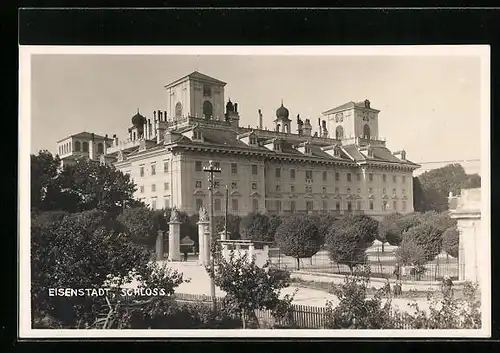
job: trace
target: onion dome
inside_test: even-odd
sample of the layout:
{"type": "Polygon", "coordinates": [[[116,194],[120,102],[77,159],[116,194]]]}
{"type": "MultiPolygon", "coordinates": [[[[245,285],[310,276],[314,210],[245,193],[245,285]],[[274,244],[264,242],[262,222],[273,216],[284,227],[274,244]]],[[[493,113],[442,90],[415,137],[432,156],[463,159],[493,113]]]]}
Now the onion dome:
{"type": "Polygon", "coordinates": [[[226,105],[226,110],[227,112],[231,112],[234,111],[234,106],[230,99],[229,100],[226,105]]]}
{"type": "Polygon", "coordinates": [[[133,116],[131,120],[134,127],[142,127],[147,121],[147,119],[139,113],[139,110],[138,110],[136,115],[133,116]]]}
{"type": "Polygon", "coordinates": [[[276,117],[282,119],[288,119],[289,115],[289,110],[283,106],[283,102],[282,102],[280,107],[276,110],[276,117]]]}

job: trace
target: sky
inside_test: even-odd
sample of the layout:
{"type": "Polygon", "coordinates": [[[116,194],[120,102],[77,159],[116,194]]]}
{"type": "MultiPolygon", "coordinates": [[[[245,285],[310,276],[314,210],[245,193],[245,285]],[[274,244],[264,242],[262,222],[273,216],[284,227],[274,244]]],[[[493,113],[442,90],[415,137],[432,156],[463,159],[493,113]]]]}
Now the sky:
{"type": "Polygon", "coordinates": [[[478,159],[481,155],[480,146],[480,58],[472,56],[261,56],[169,55],[129,55],[35,54],[31,60],[31,154],[45,148],[56,154],[56,141],[83,131],[110,136],[117,134],[120,139],[127,138],[127,130],[137,109],[149,118],[154,110],[166,110],[166,98],[165,85],[196,70],[225,82],[225,98],[238,103],[241,125],[257,126],[259,109],[263,110],[264,126],[271,128],[275,113],[282,100],[292,119],[292,132],[296,129],[295,118],[299,113],[302,119],[310,118],[313,126],[322,112],[350,101],[370,100],[372,108],[379,109],[379,137],[387,139],[387,147],[392,150],[406,149],[408,159],[418,162],[478,159]]]}

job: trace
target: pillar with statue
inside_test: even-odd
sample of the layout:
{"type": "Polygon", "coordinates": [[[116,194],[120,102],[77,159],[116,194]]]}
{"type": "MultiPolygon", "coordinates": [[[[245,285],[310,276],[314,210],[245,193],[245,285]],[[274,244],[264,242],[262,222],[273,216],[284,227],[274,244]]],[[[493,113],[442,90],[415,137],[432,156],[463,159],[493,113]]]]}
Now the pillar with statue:
{"type": "Polygon", "coordinates": [[[169,261],[181,261],[180,244],[180,225],[181,223],[179,219],[179,214],[178,210],[174,207],[171,212],[169,224],[169,255],[168,257],[169,261]]]}
{"type": "Polygon", "coordinates": [[[209,264],[210,258],[210,242],[209,221],[207,209],[202,206],[199,210],[199,220],[197,223],[198,227],[199,251],[198,250],[199,255],[198,264],[205,266],[209,264]]]}

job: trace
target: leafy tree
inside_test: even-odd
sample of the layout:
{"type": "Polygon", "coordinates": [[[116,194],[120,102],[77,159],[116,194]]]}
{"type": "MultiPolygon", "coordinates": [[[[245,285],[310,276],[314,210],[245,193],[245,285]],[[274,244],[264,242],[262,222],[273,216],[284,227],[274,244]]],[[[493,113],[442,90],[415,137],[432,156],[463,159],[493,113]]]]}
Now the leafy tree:
{"type": "Polygon", "coordinates": [[[393,213],[384,217],[379,223],[378,231],[376,239],[382,243],[382,252],[384,252],[384,244],[389,243],[390,245],[397,246],[401,241],[402,233],[401,229],[398,224],[397,221],[402,215],[398,213],[393,213]]]}
{"type": "Polygon", "coordinates": [[[401,253],[401,248],[404,244],[403,243],[411,241],[419,248],[422,253],[423,261],[431,261],[441,252],[442,244],[442,232],[436,226],[428,222],[424,222],[411,228],[404,234],[402,244],[401,242],[400,249],[398,249],[397,254],[401,253]]]}
{"type": "Polygon", "coordinates": [[[269,239],[273,239],[275,242],[276,232],[277,230],[283,221],[284,218],[278,215],[274,214],[269,216],[269,229],[267,238],[269,239]]]}
{"type": "Polygon", "coordinates": [[[257,213],[250,213],[241,219],[240,227],[240,231],[242,239],[250,239],[256,241],[272,241],[275,239],[269,237],[269,230],[270,226],[269,222],[269,218],[267,215],[256,212],[257,213]]]}
{"type": "Polygon", "coordinates": [[[280,249],[285,255],[294,257],[297,261],[297,270],[300,270],[299,259],[302,258],[307,258],[311,257],[318,252],[322,244],[322,240],[319,234],[318,229],[314,221],[314,219],[304,214],[301,214],[289,217],[285,219],[277,229],[275,237],[276,242],[280,249]]]}
{"type": "Polygon", "coordinates": [[[326,237],[331,227],[334,227],[338,222],[338,221],[337,217],[331,214],[320,214],[322,215],[318,215],[312,216],[318,226],[318,231],[320,236],[322,240],[322,244],[326,243],[325,242],[326,237]]]}
{"type": "Polygon", "coordinates": [[[446,230],[443,234],[443,249],[446,253],[454,258],[458,258],[459,246],[459,235],[456,225],[455,227],[451,227],[446,230]]]}
{"type": "Polygon", "coordinates": [[[94,289],[111,288],[130,282],[138,274],[147,285],[155,284],[170,291],[178,285],[179,277],[175,272],[163,272],[155,277],[153,269],[149,263],[151,256],[150,252],[134,244],[128,236],[118,232],[114,218],[110,214],[100,210],[91,210],[80,213],[76,213],[56,218],[52,223],[33,220],[31,239],[31,259],[32,301],[34,318],[49,316],[65,327],[80,327],[85,324],[92,325],[103,303],[104,297],[81,296],[65,297],[49,296],[49,288],[94,289]]]}
{"type": "Polygon", "coordinates": [[[346,277],[343,284],[337,285],[333,285],[332,290],[333,294],[339,299],[338,305],[334,307],[331,302],[327,301],[325,316],[326,321],[325,328],[330,329],[390,329],[394,328],[394,324],[391,313],[391,301],[382,304],[383,291],[379,290],[371,299],[367,295],[368,279],[362,276],[355,275],[346,277]]]}
{"type": "Polygon", "coordinates": [[[164,213],[168,213],[161,210],[152,210],[146,207],[135,207],[125,209],[118,215],[117,220],[121,226],[120,229],[129,235],[134,242],[140,244],[145,245],[152,250],[155,246],[155,245],[159,230],[166,232],[168,231],[168,223],[169,219],[165,217],[164,213]]]}
{"type": "MultiPolygon", "coordinates": [[[[229,239],[235,240],[240,239],[241,235],[240,234],[240,227],[241,217],[236,215],[228,214],[227,219],[227,225],[228,229],[227,230],[229,234],[229,239]]],[[[223,232],[225,225],[225,216],[214,216],[215,229],[217,233],[223,232]]]]}
{"type": "Polygon", "coordinates": [[[348,265],[352,273],[354,266],[365,263],[366,259],[365,250],[372,245],[378,233],[378,222],[374,219],[368,216],[362,215],[347,215],[340,221],[336,227],[332,227],[329,232],[326,239],[326,247],[329,253],[330,259],[334,262],[348,265]]]}
{"type": "Polygon", "coordinates": [[[60,194],[60,187],[57,179],[60,162],[58,156],[54,157],[48,150],[42,150],[36,155],[31,154],[31,209],[37,211],[45,211],[57,209],[55,204],[59,198],[60,194]]]}
{"type": "Polygon", "coordinates": [[[413,196],[414,210],[420,212],[425,212],[427,209],[425,197],[425,193],[422,186],[420,179],[418,177],[414,177],[412,178],[413,182],[413,196]]]}
{"type": "Polygon", "coordinates": [[[280,299],[280,290],[289,286],[290,278],[289,272],[283,270],[270,267],[268,262],[262,267],[257,266],[254,259],[249,259],[247,255],[237,256],[232,251],[227,258],[223,256],[216,256],[214,260],[215,264],[213,273],[209,267],[207,271],[214,280],[216,285],[227,293],[223,300],[223,306],[227,308],[232,308],[241,316],[244,329],[252,318],[255,320],[254,311],[258,309],[264,309],[271,310],[275,312],[283,306],[289,306],[294,297],[287,295],[284,299],[280,299]]]}
{"type": "Polygon", "coordinates": [[[414,191],[417,191],[415,210],[422,211],[434,210],[440,212],[448,209],[448,195],[451,191],[455,195],[460,194],[462,188],[480,187],[480,176],[476,174],[467,175],[462,165],[457,163],[447,165],[441,168],[434,169],[421,174],[418,178],[419,184],[414,184],[414,191]],[[420,183],[422,193],[420,196],[419,185],[420,183]]]}
{"type": "Polygon", "coordinates": [[[423,273],[424,269],[424,266],[427,262],[425,250],[420,246],[414,238],[405,234],[402,239],[401,243],[396,251],[396,258],[398,262],[406,266],[415,266],[418,273],[423,273]]]}
{"type": "Polygon", "coordinates": [[[422,218],[422,214],[418,212],[402,215],[401,217],[395,219],[396,223],[400,229],[402,234],[409,230],[411,228],[422,223],[423,219],[422,218]]]}
{"type": "Polygon", "coordinates": [[[441,234],[447,229],[451,227],[456,226],[456,220],[452,219],[447,212],[443,212],[439,213],[435,211],[428,211],[421,215],[422,222],[426,222],[433,225],[441,234]]]}
{"type": "Polygon", "coordinates": [[[81,211],[93,209],[100,209],[117,214],[121,212],[124,208],[133,207],[143,204],[133,198],[133,194],[136,190],[135,184],[131,182],[129,175],[122,173],[112,166],[98,164],[93,161],[81,159],[77,161],[74,165],[66,166],[61,173],[60,178],[64,193],[69,195],[78,196],[77,211],[81,211]]]}

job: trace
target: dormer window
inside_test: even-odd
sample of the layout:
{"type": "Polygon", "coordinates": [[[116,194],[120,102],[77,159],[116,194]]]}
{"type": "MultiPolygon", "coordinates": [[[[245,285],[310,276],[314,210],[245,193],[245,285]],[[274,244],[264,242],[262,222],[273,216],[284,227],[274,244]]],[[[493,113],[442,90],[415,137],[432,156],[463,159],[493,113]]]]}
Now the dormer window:
{"type": "Polygon", "coordinates": [[[195,130],[193,132],[193,140],[199,140],[199,141],[203,140],[203,136],[201,131],[195,130]]]}
{"type": "Polygon", "coordinates": [[[311,154],[311,148],[309,146],[305,146],[305,154],[311,154]]]}
{"type": "Polygon", "coordinates": [[[251,135],[249,138],[249,144],[252,145],[256,145],[257,143],[257,138],[255,136],[251,135]]]}
{"type": "Polygon", "coordinates": [[[281,149],[280,143],[278,142],[274,142],[274,150],[276,151],[280,151],[281,149]]]}
{"type": "Polygon", "coordinates": [[[340,149],[337,145],[334,149],[334,156],[336,157],[340,157],[340,149]]]}

